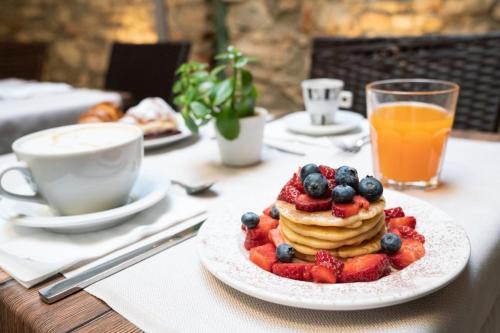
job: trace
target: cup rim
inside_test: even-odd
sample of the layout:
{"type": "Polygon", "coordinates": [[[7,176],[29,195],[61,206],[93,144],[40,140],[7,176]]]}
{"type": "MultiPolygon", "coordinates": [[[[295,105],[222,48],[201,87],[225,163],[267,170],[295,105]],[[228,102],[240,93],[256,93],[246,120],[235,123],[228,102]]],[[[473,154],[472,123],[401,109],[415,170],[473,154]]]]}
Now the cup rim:
{"type": "Polygon", "coordinates": [[[307,79],[302,81],[301,84],[302,88],[329,88],[328,85],[332,86],[335,85],[335,88],[340,88],[344,86],[344,81],[340,80],[341,79],[329,78],[310,78],[312,79],[307,79]],[[322,85],[324,86],[319,86],[322,85]]]}
{"type": "Polygon", "coordinates": [[[25,155],[40,157],[62,157],[92,154],[99,152],[124,146],[130,144],[130,143],[143,138],[143,133],[142,129],[135,125],[125,124],[113,122],[114,123],[99,123],[77,124],[55,127],[39,131],[25,135],[15,140],[12,145],[12,149],[15,154],[19,153],[25,155]],[[125,141],[107,146],[101,147],[86,151],[82,151],[59,153],[54,153],[26,151],[20,148],[20,145],[24,142],[34,137],[42,135],[45,133],[60,130],[74,128],[83,128],[85,127],[122,127],[130,130],[135,131],[135,135],[125,141]]]}
{"type": "Polygon", "coordinates": [[[366,91],[374,92],[379,93],[383,93],[397,95],[432,95],[445,94],[454,92],[458,92],[460,88],[458,84],[450,81],[422,78],[399,78],[395,79],[392,79],[375,81],[367,84],[366,87],[366,91]],[[430,83],[441,84],[450,87],[448,88],[426,91],[410,91],[394,90],[375,87],[381,85],[395,83],[407,83],[405,82],[422,83],[430,83]]]}

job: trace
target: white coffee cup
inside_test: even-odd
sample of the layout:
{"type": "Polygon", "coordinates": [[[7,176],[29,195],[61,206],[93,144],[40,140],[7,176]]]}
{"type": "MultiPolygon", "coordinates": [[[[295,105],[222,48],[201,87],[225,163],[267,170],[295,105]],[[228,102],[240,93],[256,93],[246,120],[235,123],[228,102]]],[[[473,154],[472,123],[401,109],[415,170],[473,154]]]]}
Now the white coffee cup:
{"type": "Polygon", "coordinates": [[[302,81],[301,86],[302,86],[303,96],[305,106],[310,115],[312,125],[324,125],[333,124],[335,120],[335,114],[339,107],[346,108],[350,108],[352,105],[352,99],[353,97],[351,92],[342,90],[344,86],[344,82],[336,79],[320,78],[316,79],[310,79],[302,81]]]}
{"type": "Polygon", "coordinates": [[[12,199],[47,204],[60,215],[75,215],[96,212],[117,207],[126,203],[130,192],[137,178],[143,157],[143,132],[138,126],[113,123],[100,123],[98,124],[83,124],[60,127],[46,130],[27,135],[15,141],[11,146],[19,162],[0,167],[0,195],[12,199]],[[35,194],[31,195],[24,195],[11,192],[1,185],[2,179],[10,171],[21,172],[35,194]]]}

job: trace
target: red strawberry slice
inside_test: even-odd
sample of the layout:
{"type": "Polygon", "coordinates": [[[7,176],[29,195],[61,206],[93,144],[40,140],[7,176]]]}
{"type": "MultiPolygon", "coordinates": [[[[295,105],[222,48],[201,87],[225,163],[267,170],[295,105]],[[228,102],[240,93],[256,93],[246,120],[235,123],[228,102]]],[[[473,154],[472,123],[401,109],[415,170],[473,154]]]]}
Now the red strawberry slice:
{"type": "Polygon", "coordinates": [[[423,244],[425,243],[425,237],[419,233],[415,230],[407,226],[400,226],[394,229],[390,229],[390,232],[394,233],[400,237],[402,239],[407,239],[414,240],[418,241],[423,244]]]}
{"type": "Polygon", "coordinates": [[[296,199],[300,194],[299,190],[297,190],[294,186],[287,184],[282,189],[278,197],[278,200],[282,200],[292,204],[294,204],[296,199]]]}
{"type": "Polygon", "coordinates": [[[335,180],[336,179],[327,179],[328,185],[328,190],[327,194],[330,195],[331,195],[331,193],[336,185],[335,180]]]}
{"type": "Polygon", "coordinates": [[[334,203],[332,209],[332,214],[336,216],[342,218],[346,218],[358,214],[360,209],[359,205],[356,203],[340,204],[334,203]]]}
{"type": "Polygon", "coordinates": [[[394,207],[396,208],[386,209],[384,211],[386,217],[386,221],[391,218],[402,217],[406,216],[405,215],[405,214],[401,207],[394,207]]]}
{"type": "Polygon", "coordinates": [[[416,220],[415,217],[411,216],[403,216],[405,217],[390,218],[388,221],[388,228],[391,229],[397,229],[397,228],[402,226],[406,226],[410,228],[415,229],[416,224],[416,220]]]}
{"type": "Polygon", "coordinates": [[[316,265],[311,268],[311,273],[313,281],[317,283],[332,283],[330,284],[336,283],[337,279],[337,276],[334,270],[328,268],[324,266],[318,265],[316,265]]]}
{"type": "Polygon", "coordinates": [[[348,259],[345,263],[344,268],[339,277],[339,282],[364,282],[375,281],[388,274],[389,270],[389,262],[387,256],[384,254],[369,254],[348,259]]]}
{"type": "Polygon", "coordinates": [[[370,204],[368,200],[365,198],[359,195],[355,195],[353,201],[354,199],[354,203],[358,204],[359,207],[364,209],[368,209],[370,204]]]}
{"type": "Polygon", "coordinates": [[[312,198],[305,194],[300,194],[295,201],[295,206],[297,210],[312,212],[319,211],[323,211],[331,209],[332,200],[331,197],[327,198],[322,198],[318,199],[316,198],[312,198]]]}
{"type": "Polygon", "coordinates": [[[421,258],[425,255],[425,249],[422,243],[416,240],[404,239],[402,242],[401,248],[395,254],[389,255],[389,260],[392,266],[398,269],[402,269],[421,258]]]}
{"type": "Polygon", "coordinates": [[[300,193],[305,193],[305,192],[302,181],[300,177],[300,168],[299,171],[293,175],[292,179],[289,181],[290,185],[294,186],[300,193]]]}
{"type": "Polygon", "coordinates": [[[316,251],[315,260],[315,264],[317,265],[324,266],[330,269],[333,269],[336,273],[336,275],[340,275],[342,271],[344,266],[343,262],[337,259],[327,251],[325,250],[321,250],[317,252],[316,251]]]}
{"type": "Polygon", "coordinates": [[[259,228],[263,229],[266,235],[268,234],[269,230],[277,228],[279,224],[279,221],[269,216],[265,215],[260,215],[259,220],[258,228],[259,228]]]}
{"type": "Polygon", "coordinates": [[[274,205],[274,203],[272,204],[265,209],[263,210],[263,214],[269,216],[270,216],[270,212],[272,208],[274,205]]]}
{"type": "Polygon", "coordinates": [[[307,281],[311,281],[312,277],[311,270],[314,265],[306,263],[275,263],[272,268],[272,272],[277,275],[283,277],[296,280],[307,281]]]}
{"type": "Polygon", "coordinates": [[[244,242],[244,247],[249,250],[257,246],[260,246],[270,242],[268,235],[270,230],[274,229],[279,225],[279,221],[272,218],[266,215],[261,215],[259,218],[259,223],[256,228],[250,229],[247,228],[245,241],[244,242]]]}
{"type": "Polygon", "coordinates": [[[269,240],[276,246],[274,247],[278,247],[280,244],[285,243],[284,239],[282,238],[280,230],[277,228],[270,230],[268,236],[269,240]]]}
{"type": "Polygon", "coordinates": [[[267,244],[252,248],[249,256],[250,260],[258,266],[267,271],[271,271],[274,263],[277,262],[276,249],[273,244],[269,243],[267,244]]]}
{"type": "Polygon", "coordinates": [[[335,169],[332,168],[328,166],[323,165],[319,165],[319,169],[321,174],[327,178],[328,180],[335,179],[335,169]]]}

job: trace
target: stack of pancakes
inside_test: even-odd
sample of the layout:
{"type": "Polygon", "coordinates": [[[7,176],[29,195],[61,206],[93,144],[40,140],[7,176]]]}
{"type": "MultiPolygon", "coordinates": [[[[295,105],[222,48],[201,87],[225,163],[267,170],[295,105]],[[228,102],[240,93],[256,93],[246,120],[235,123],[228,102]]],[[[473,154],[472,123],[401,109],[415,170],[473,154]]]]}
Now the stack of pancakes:
{"type": "Polygon", "coordinates": [[[280,214],[280,229],[283,239],[289,244],[295,248],[297,257],[307,261],[314,261],[316,252],[320,250],[327,250],[336,257],[347,258],[376,252],[380,250],[380,240],[385,232],[385,218],[384,211],[386,201],[382,198],[371,203],[368,209],[360,209],[358,214],[345,218],[340,218],[333,215],[331,211],[307,212],[297,210],[293,204],[278,200],[276,206],[280,214]]]}

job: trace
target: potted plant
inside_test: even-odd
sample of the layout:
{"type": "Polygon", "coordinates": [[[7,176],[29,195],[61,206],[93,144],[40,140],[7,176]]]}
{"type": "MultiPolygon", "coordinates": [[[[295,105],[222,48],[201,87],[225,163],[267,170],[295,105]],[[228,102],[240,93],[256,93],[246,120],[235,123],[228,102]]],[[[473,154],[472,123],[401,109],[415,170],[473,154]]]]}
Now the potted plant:
{"type": "Polygon", "coordinates": [[[214,58],[222,63],[209,71],[207,64],[192,62],[181,65],[177,71],[179,77],[173,88],[175,96],[174,102],[179,108],[186,125],[192,132],[197,133],[200,127],[213,120],[215,125],[216,138],[218,143],[222,162],[230,166],[244,166],[260,162],[263,139],[263,133],[267,111],[261,107],[256,107],[257,93],[251,72],[245,68],[252,60],[244,55],[235,48],[231,46],[225,51],[214,58]]]}

